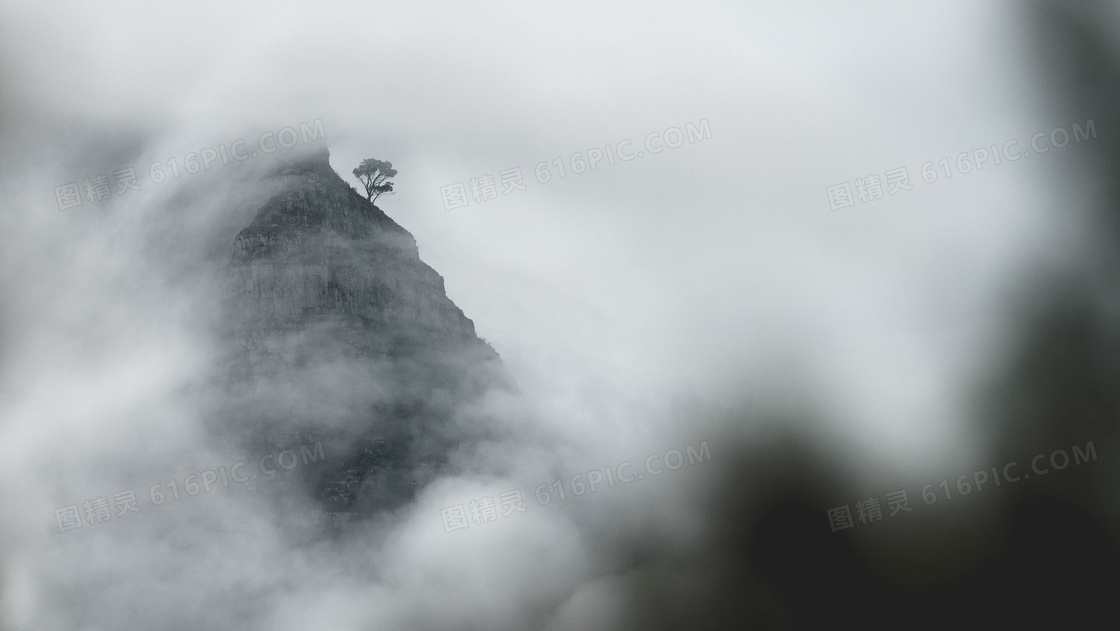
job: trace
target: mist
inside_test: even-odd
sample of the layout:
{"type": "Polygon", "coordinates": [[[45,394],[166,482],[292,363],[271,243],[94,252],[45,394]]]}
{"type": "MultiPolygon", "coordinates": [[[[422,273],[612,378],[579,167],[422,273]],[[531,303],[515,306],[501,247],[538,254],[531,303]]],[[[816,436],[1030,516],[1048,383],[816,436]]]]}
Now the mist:
{"type": "Polygon", "coordinates": [[[1118,405],[1116,120],[1117,12],[1110,4],[943,3],[906,7],[877,2],[842,9],[813,3],[596,5],[281,3],[84,6],[0,3],[0,468],[0,629],[514,629],[813,628],[880,608],[868,625],[1096,619],[1117,587],[1114,447],[1118,405]],[[447,295],[500,358],[500,378],[462,399],[431,397],[394,364],[350,361],[325,348],[289,381],[231,390],[221,369],[230,350],[224,299],[235,240],[299,179],[282,168],[325,152],[336,174],[365,196],[351,172],[364,158],[390,159],[400,174],[376,206],[414,237],[421,260],[441,275],[447,295]],[[405,496],[367,498],[360,513],[325,505],[311,489],[339,466],[366,427],[357,412],[405,397],[422,398],[450,419],[429,437],[442,462],[436,473],[411,462],[392,474],[418,481],[405,496]],[[106,497],[111,517],[90,524],[83,501],[106,497]],[[105,174],[112,192],[93,202],[83,182],[105,174]],[[913,511],[891,513],[887,494],[904,488],[913,511]],[[72,505],[84,524],[64,530],[58,511],[72,505]],[[115,494],[133,489],[138,510],[119,512],[115,494]],[[851,524],[838,529],[831,509],[851,505],[851,524]],[[483,498],[499,500],[492,518],[469,507],[483,498]],[[889,172],[904,166],[910,187],[891,188],[889,172]],[[879,520],[856,507],[870,497],[883,504],[879,520]],[[494,177],[492,196],[471,189],[485,174],[494,177]],[[517,168],[523,187],[506,188],[502,174],[517,168]],[[122,187],[116,173],[133,168],[137,187],[122,187]],[[878,194],[859,190],[870,174],[882,179],[878,194]],[[193,476],[206,490],[169,489],[193,476]],[[519,490],[523,511],[499,499],[519,490]]]}

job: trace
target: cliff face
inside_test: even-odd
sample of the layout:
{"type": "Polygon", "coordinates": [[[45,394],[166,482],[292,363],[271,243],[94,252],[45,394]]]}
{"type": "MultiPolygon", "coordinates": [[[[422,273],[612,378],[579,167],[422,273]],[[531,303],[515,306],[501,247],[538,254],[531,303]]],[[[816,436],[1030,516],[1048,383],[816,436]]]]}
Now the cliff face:
{"type": "Polygon", "coordinates": [[[370,512],[402,502],[447,462],[447,454],[468,432],[455,422],[457,410],[503,380],[497,353],[475,334],[474,325],[446,295],[442,276],[420,260],[414,237],[344,182],[330,167],[326,151],[278,166],[272,177],[279,191],[266,202],[236,238],[225,281],[227,371],[233,405],[228,426],[246,446],[262,454],[322,440],[326,458],[295,476],[330,510],[370,512]]]}
{"type": "Polygon", "coordinates": [[[414,237],[334,174],[325,151],[301,163],[283,166],[276,176],[290,180],[289,189],[271,198],[237,237],[228,273],[227,296],[240,313],[238,327],[244,343],[243,369],[250,372],[274,369],[307,359],[306,354],[321,352],[320,342],[328,344],[332,350],[355,358],[406,355],[424,346],[444,346],[473,351],[481,359],[498,357],[490,347],[476,337],[473,324],[446,295],[442,276],[421,261],[414,237]]]}

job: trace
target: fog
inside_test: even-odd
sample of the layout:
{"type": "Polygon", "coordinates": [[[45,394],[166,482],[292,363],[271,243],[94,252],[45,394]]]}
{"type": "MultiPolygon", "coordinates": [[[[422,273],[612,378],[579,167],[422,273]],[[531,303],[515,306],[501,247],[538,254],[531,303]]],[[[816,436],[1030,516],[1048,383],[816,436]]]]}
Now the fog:
{"type": "MultiPolygon", "coordinates": [[[[951,2],[908,7],[882,2],[840,8],[816,3],[570,3],[548,7],[509,3],[192,3],[172,6],[0,3],[0,451],[0,629],[568,629],[811,626],[829,611],[852,613],[889,601],[888,613],[945,600],[921,621],[974,613],[984,620],[1104,607],[1091,590],[1069,595],[1062,583],[1104,590],[1115,584],[1116,308],[1115,80],[1120,49],[1115,6],[951,2]],[[154,506],[149,487],[244,461],[253,473],[261,456],[208,434],[207,417],[222,402],[212,367],[221,354],[220,281],[234,238],[277,184],[265,176],[276,162],[325,147],[343,179],[367,156],[390,160],[400,175],[376,205],[415,236],[422,260],[444,276],[447,293],[499,354],[517,388],[492,391],[458,412],[458,423],[490,432],[452,454],[456,472],[437,476],[406,506],[330,528],[292,522],[316,505],[298,497],[283,510],[251,480],[154,506]],[[1096,456],[1048,477],[928,505],[918,489],[1012,462],[1028,473],[1030,457],[1091,442],[1096,456]],[[134,488],[141,510],[60,533],[56,509],[134,488]],[[526,510],[448,532],[441,510],[520,488],[526,510]],[[520,167],[525,187],[448,210],[447,187],[520,167]],[[561,499],[552,482],[625,463],[646,477],[561,499]],[[884,518],[833,533],[825,510],[871,496],[882,499],[884,518]],[[833,209],[828,188],[873,174],[884,178],[880,198],[833,209]],[[62,210],[56,188],[108,174],[114,195],[62,210]],[[963,597],[1031,567],[1035,592],[963,597]],[[571,155],[628,141],[630,154],[577,172],[571,155]],[[646,458],[673,450],[688,464],[653,475],[646,458]],[[887,492],[907,488],[913,513],[887,516],[887,492]],[[288,128],[300,134],[269,156],[259,139],[288,128]],[[112,173],[134,166],[140,188],[118,194],[112,173]],[[221,146],[208,168],[189,173],[185,156],[221,146]],[[888,192],[885,172],[906,166],[911,188],[888,192]],[[240,139],[249,159],[228,161],[223,153],[240,139]]],[[[342,398],[366,396],[325,367],[342,398]]],[[[330,415],[327,403],[306,400],[307,409],[330,415]]]]}

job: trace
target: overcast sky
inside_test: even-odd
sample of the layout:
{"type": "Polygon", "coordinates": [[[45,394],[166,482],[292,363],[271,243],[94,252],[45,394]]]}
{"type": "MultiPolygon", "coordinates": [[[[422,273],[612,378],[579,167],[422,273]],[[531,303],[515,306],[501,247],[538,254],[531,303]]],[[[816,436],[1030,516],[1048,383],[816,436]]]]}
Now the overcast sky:
{"type": "Polygon", "coordinates": [[[992,288],[1047,245],[1036,163],[989,165],[985,172],[923,186],[919,170],[923,163],[1073,123],[1049,118],[1023,62],[1022,17],[1006,5],[971,6],[965,3],[909,8],[879,3],[844,9],[805,4],[742,8],[736,3],[538,7],[516,4],[296,5],[192,5],[152,9],[143,3],[108,7],[46,4],[11,6],[5,12],[2,53],[13,101],[27,114],[80,127],[144,130],[171,155],[228,142],[251,126],[275,129],[321,119],[330,139],[333,166],[344,175],[365,156],[392,160],[399,170],[397,194],[379,204],[418,238],[423,258],[447,278],[450,295],[511,363],[544,373],[553,362],[575,362],[645,393],[716,387],[747,395],[748,376],[774,375],[775,352],[830,399],[828,412],[850,433],[892,451],[954,445],[960,413],[949,396],[990,336],[992,288]],[[645,157],[539,184],[534,167],[627,138],[639,146],[647,133],[704,121],[710,124],[711,139],[645,157]],[[903,166],[917,189],[831,213],[825,187],[903,166]],[[446,213],[440,187],[520,166],[527,189],[446,213]]]}

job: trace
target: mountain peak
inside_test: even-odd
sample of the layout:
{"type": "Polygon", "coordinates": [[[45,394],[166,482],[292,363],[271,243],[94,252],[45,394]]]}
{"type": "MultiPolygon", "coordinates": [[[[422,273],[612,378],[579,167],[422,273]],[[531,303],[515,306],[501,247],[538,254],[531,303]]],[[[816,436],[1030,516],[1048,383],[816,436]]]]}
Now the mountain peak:
{"type": "Polygon", "coordinates": [[[415,491],[417,470],[430,475],[445,459],[454,442],[450,436],[457,407],[480,395],[490,386],[505,382],[497,353],[476,335],[474,324],[447,296],[443,277],[421,260],[414,237],[339,177],[331,167],[325,150],[278,162],[269,178],[280,184],[235,238],[225,280],[230,384],[245,395],[237,412],[238,432],[259,448],[290,446],[266,443],[276,434],[327,437],[341,457],[322,467],[314,485],[319,497],[336,508],[352,509],[390,504],[415,491]],[[394,479],[391,490],[362,490],[373,471],[379,480],[394,479]]]}

